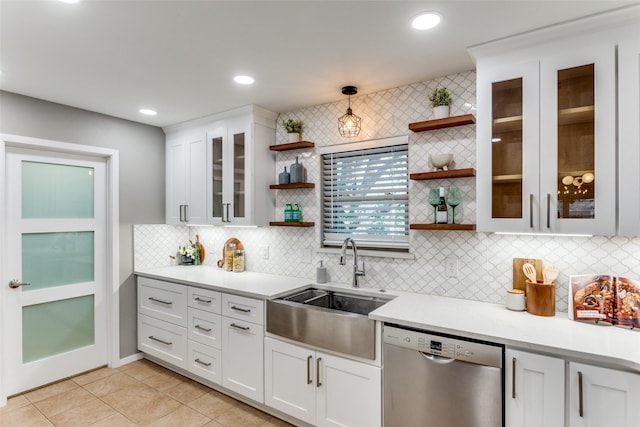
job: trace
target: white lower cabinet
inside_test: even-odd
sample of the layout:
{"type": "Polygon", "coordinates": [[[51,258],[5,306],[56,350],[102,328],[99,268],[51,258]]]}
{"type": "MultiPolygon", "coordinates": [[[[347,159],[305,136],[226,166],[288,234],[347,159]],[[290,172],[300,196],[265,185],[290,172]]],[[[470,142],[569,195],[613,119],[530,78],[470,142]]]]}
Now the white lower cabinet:
{"type": "Polygon", "coordinates": [[[190,340],[189,339],[188,344],[187,367],[188,371],[203,378],[218,384],[222,384],[222,354],[221,350],[190,340]]]}
{"type": "Polygon", "coordinates": [[[263,353],[264,326],[245,321],[223,316],[222,323],[223,350],[222,354],[223,368],[223,377],[222,386],[264,404],[263,353]]]}
{"type": "Polygon", "coordinates": [[[505,427],[564,427],[565,374],[565,363],[563,359],[514,350],[506,349],[505,394],[505,427]]]}
{"type": "Polygon", "coordinates": [[[627,372],[577,363],[569,363],[569,391],[570,401],[568,406],[570,427],[600,427],[604,426],[627,427],[637,427],[640,423],[640,374],[627,372]]]}
{"type": "Polygon", "coordinates": [[[138,348],[142,351],[181,368],[186,369],[187,345],[187,332],[186,328],[178,325],[144,315],[138,313],[138,348]]]}
{"type": "Polygon", "coordinates": [[[310,424],[321,426],[375,427],[381,425],[381,371],[379,367],[319,352],[270,338],[265,338],[265,404],[310,424]]]}

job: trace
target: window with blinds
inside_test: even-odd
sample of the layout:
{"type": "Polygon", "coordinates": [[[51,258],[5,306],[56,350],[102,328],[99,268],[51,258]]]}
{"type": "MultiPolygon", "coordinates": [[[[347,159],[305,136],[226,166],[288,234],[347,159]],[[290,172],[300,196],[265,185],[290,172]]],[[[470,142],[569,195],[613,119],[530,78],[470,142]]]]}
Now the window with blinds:
{"type": "Polygon", "coordinates": [[[404,144],[333,153],[322,154],[322,172],[323,242],[323,246],[340,246],[346,237],[352,237],[361,247],[408,251],[409,242],[408,171],[408,144],[404,144]]]}

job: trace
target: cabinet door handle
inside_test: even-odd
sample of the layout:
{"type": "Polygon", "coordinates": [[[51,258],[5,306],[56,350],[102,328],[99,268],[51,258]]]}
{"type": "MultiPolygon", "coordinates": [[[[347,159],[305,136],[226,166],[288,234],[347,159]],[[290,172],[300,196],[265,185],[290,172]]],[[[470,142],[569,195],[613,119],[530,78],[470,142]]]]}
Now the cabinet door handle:
{"type": "Polygon", "coordinates": [[[186,205],[180,205],[180,210],[179,217],[180,215],[179,221],[182,222],[188,222],[188,205],[184,204],[186,205]]]}
{"type": "Polygon", "coordinates": [[[155,302],[161,303],[167,305],[172,305],[172,302],[170,301],[166,301],[158,299],[154,297],[149,297],[148,299],[155,302]]]}
{"type": "Polygon", "coordinates": [[[153,336],[149,336],[149,339],[159,342],[166,345],[172,345],[172,342],[167,341],[157,338],[153,336]]]}
{"type": "Polygon", "coordinates": [[[530,228],[532,228],[534,227],[533,214],[533,201],[534,195],[532,194],[530,194],[529,199],[529,208],[530,224],[530,228]]]}
{"type": "Polygon", "coordinates": [[[235,324],[236,323],[231,323],[230,326],[231,327],[245,331],[251,330],[249,326],[243,326],[245,327],[235,324]]]}
{"type": "Polygon", "coordinates": [[[579,401],[579,417],[583,417],[584,413],[583,400],[583,381],[582,372],[578,371],[578,391],[579,397],[578,395],[579,401]]]}
{"type": "Polygon", "coordinates": [[[229,210],[231,203],[227,203],[226,206],[226,213],[227,221],[225,221],[231,223],[229,212],[229,210]]]}
{"type": "Polygon", "coordinates": [[[546,211],[547,217],[547,228],[550,229],[550,220],[551,212],[550,214],[551,208],[550,210],[551,194],[549,193],[547,193],[547,213],[546,211]]]}
{"type": "Polygon", "coordinates": [[[322,384],[320,378],[320,367],[322,358],[318,358],[316,361],[316,387],[321,387],[322,384]]]}
{"type": "Polygon", "coordinates": [[[312,355],[309,355],[307,358],[307,384],[311,384],[312,383],[311,372],[311,367],[312,355]]]}
{"type": "Polygon", "coordinates": [[[233,310],[239,311],[245,313],[250,313],[251,311],[251,309],[247,309],[240,307],[234,305],[234,306],[229,307],[233,310]]]}
{"type": "Polygon", "coordinates": [[[212,300],[206,300],[199,297],[194,297],[195,301],[210,304],[212,303],[212,300]]]}
{"type": "Polygon", "coordinates": [[[514,356],[512,359],[512,399],[516,399],[516,359],[514,356]]]}
{"type": "Polygon", "coordinates": [[[198,358],[193,361],[195,362],[206,367],[212,366],[210,365],[213,363],[209,362],[203,362],[198,358]]]}
{"type": "Polygon", "coordinates": [[[212,329],[210,328],[206,328],[199,325],[197,325],[193,326],[197,329],[207,332],[211,332],[212,329]]]}

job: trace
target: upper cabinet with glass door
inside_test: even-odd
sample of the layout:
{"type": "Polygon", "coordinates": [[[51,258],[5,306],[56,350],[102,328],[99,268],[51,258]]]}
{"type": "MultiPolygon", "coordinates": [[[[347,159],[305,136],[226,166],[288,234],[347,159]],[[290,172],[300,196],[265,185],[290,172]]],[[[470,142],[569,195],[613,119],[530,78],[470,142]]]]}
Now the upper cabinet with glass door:
{"type": "Polygon", "coordinates": [[[209,190],[208,205],[209,218],[208,222],[217,225],[260,226],[268,225],[274,215],[274,201],[272,192],[267,191],[269,182],[273,180],[275,172],[274,156],[267,148],[275,142],[275,114],[252,106],[250,111],[235,117],[226,118],[213,124],[207,132],[207,157],[209,190]]]}
{"type": "Polygon", "coordinates": [[[478,99],[477,128],[477,177],[478,210],[477,227],[479,231],[589,234],[612,235],[616,233],[615,124],[615,44],[595,41],[587,43],[577,38],[557,41],[552,44],[514,51],[513,55],[505,54],[483,56],[486,50],[481,48],[474,52],[477,56],[478,99]]]}

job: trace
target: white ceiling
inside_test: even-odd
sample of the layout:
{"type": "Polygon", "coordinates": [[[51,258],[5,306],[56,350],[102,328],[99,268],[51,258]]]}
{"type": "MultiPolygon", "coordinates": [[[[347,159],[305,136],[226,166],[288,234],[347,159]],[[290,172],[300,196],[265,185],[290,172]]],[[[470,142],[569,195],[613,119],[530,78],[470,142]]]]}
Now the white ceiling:
{"type": "Polygon", "coordinates": [[[354,85],[364,94],[472,69],[473,63],[465,47],[638,2],[606,0],[534,1],[517,0],[497,1],[375,1],[301,0],[295,1],[85,0],[75,6],[52,0],[0,0],[0,89],[157,126],[164,126],[249,104],[257,104],[276,112],[285,112],[308,106],[345,99],[340,90],[343,85],[354,85]],[[434,30],[419,32],[410,28],[409,21],[415,14],[427,10],[436,10],[444,14],[444,22],[434,30]],[[231,78],[238,73],[255,76],[256,83],[249,87],[236,85],[231,78]],[[142,116],[137,109],[146,107],[158,110],[156,117],[142,116]]]}

